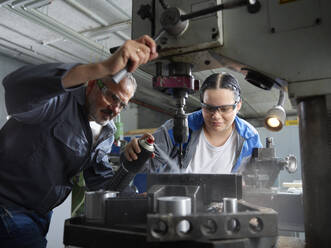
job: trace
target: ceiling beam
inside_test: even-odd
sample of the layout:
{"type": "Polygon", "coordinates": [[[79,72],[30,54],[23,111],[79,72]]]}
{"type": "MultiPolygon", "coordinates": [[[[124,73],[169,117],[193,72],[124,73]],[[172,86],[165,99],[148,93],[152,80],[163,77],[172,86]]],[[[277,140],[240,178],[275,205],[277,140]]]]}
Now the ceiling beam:
{"type": "Polygon", "coordinates": [[[132,19],[116,23],[102,27],[92,29],[88,30],[85,30],[79,33],[84,35],[87,37],[98,37],[108,35],[115,32],[122,31],[130,29],[131,25],[131,20],[132,19]]]}
{"type": "Polygon", "coordinates": [[[67,3],[73,7],[77,10],[84,14],[98,23],[104,26],[108,26],[109,25],[108,21],[107,21],[80,3],[75,0],[63,0],[67,3]]]}
{"type": "Polygon", "coordinates": [[[8,6],[2,6],[12,12],[40,25],[66,38],[83,46],[99,55],[103,58],[107,58],[110,54],[108,50],[101,45],[89,39],[83,35],[78,33],[72,29],[60,23],[54,19],[36,10],[32,9],[12,8],[8,6]]]}

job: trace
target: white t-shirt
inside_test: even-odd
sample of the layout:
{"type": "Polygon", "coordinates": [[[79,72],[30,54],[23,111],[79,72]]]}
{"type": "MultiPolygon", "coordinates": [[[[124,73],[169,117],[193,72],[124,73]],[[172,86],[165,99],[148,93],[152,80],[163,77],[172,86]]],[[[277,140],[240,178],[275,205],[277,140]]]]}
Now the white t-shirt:
{"type": "Polygon", "coordinates": [[[225,174],[230,174],[232,169],[235,164],[236,160],[236,153],[238,144],[237,133],[236,129],[234,128],[230,136],[227,140],[224,145],[218,147],[211,145],[208,141],[206,137],[203,128],[201,131],[195,154],[194,153],[193,157],[185,171],[186,173],[225,174]]]}
{"type": "Polygon", "coordinates": [[[95,144],[101,132],[102,126],[94,121],[90,121],[89,123],[90,125],[93,137],[93,145],[95,144]]]}

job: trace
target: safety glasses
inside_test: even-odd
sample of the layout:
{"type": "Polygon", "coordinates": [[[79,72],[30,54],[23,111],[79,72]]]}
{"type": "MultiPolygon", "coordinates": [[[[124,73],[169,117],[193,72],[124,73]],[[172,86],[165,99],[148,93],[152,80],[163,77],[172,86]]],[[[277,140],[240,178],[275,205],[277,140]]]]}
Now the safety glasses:
{"type": "Polygon", "coordinates": [[[211,105],[201,102],[201,107],[208,112],[213,114],[217,112],[226,114],[227,113],[231,113],[236,107],[238,103],[238,101],[237,101],[233,104],[225,105],[215,106],[211,105]]]}
{"type": "Polygon", "coordinates": [[[114,106],[118,106],[119,105],[121,110],[125,110],[126,109],[128,105],[119,99],[119,97],[111,92],[111,91],[100,79],[96,81],[99,88],[100,89],[102,94],[106,100],[106,101],[110,103],[114,106]]]}

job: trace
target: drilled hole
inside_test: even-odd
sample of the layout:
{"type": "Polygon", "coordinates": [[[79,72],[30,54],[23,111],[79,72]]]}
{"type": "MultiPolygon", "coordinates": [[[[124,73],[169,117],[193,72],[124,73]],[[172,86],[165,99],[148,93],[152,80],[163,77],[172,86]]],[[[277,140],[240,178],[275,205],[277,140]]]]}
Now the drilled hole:
{"type": "Polygon", "coordinates": [[[184,235],[189,233],[191,229],[191,223],[187,220],[184,219],[184,220],[179,221],[176,227],[177,233],[181,235],[184,235]]]}
{"type": "Polygon", "coordinates": [[[263,229],[263,223],[261,219],[259,218],[255,217],[251,219],[250,218],[249,225],[250,229],[254,232],[261,232],[263,229]]]}
{"type": "Polygon", "coordinates": [[[166,234],[168,230],[168,226],[167,225],[164,221],[160,220],[156,222],[152,225],[151,232],[152,236],[156,237],[157,238],[158,238],[165,235],[166,234]]]}
{"type": "Polygon", "coordinates": [[[228,220],[227,223],[227,230],[230,234],[234,233],[238,233],[240,230],[240,222],[236,219],[234,218],[232,218],[228,220]]]}

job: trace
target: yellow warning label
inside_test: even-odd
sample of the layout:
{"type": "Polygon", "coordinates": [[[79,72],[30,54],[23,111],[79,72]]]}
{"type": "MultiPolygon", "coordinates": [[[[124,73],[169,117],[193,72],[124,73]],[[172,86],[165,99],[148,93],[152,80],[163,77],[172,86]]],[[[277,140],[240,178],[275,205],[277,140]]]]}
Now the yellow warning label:
{"type": "Polygon", "coordinates": [[[279,3],[282,4],[288,3],[291,2],[298,1],[296,0],[279,0],[279,3]]]}
{"type": "Polygon", "coordinates": [[[286,120],[285,125],[287,126],[298,125],[298,120],[286,120]]]}

